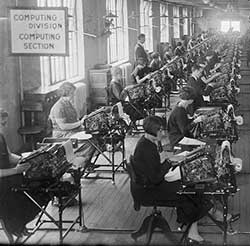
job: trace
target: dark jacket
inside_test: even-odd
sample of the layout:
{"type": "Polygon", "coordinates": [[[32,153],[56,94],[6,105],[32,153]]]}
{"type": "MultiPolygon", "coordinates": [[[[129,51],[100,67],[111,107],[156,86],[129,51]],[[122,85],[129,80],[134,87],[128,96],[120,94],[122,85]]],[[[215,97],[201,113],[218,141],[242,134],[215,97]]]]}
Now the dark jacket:
{"type": "Polygon", "coordinates": [[[188,111],[184,108],[177,105],[176,105],[172,111],[169,117],[167,126],[168,128],[169,138],[170,144],[172,148],[177,145],[178,142],[184,137],[192,137],[192,135],[190,131],[191,129],[191,124],[192,120],[188,119],[187,112],[188,111]]]}
{"type": "Polygon", "coordinates": [[[135,46],[134,50],[135,58],[134,56],[135,62],[137,65],[137,61],[139,57],[144,58],[144,59],[147,65],[149,63],[148,58],[148,56],[143,46],[138,43],[135,46]]]}

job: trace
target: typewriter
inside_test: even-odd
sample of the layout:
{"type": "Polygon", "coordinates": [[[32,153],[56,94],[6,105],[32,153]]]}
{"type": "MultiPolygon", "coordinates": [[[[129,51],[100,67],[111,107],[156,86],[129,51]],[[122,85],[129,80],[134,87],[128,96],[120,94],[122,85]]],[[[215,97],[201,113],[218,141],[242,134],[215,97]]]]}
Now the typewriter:
{"type": "Polygon", "coordinates": [[[85,118],[84,125],[86,133],[97,134],[101,133],[105,133],[109,131],[110,127],[109,126],[109,109],[104,107],[101,108],[95,111],[90,114],[85,118]]]}
{"type": "Polygon", "coordinates": [[[25,164],[29,163],[30,167],[26,171],[24,174],[24,180],[26,183],[30,183],[34,181],[41,181],[39,182],[47,181],[52,182],[61,178],[64,173],[68,170],[71,165],[66,159],[64,147],[60,144],[49,144],[41,147],[39,149],[33,152],[28,156],[22,159],[20,165],[25,163],[25,164]]]}
{"type": "Polygon", "coordinates": [[[181,177],[182,186],[186,188],[186,187],[199,190],[197,189],[206,190],[211,189],[210,186],[213,186],[218,183],[218,180],[214,166],[215,161],[213,157],[210,153],[210,151],[211,151],[209,146],[204,146],[206,147],[201,147],[194,150],[187,155],[185,159],[180,162],[179,162],[181,177]]]}
{"type": "MultiPolygon", "coordinates": [[[[225,140],[227,139],[231,141],[237,141],[238,139],[237,126],[236,118],[234,114],[230,114],[228,110],[224,107],[204,107],[199,109],[194,112],[198,115],[202,115],[205,116],[205,119],[194,126],[195,130],[194,131],[194,137],[196,138],[200,138],[202,139],[207,137],[219,140],[225,140]]],[[[230,104],[229,106],[226,108],[229,108],[230,104]]]]}

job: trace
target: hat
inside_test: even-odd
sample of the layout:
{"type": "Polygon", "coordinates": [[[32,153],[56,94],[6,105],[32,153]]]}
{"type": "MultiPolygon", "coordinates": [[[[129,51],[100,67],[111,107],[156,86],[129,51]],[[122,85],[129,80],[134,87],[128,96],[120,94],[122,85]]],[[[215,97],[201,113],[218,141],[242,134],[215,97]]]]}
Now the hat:
{"type": "Polygon", "coordinates": [[[188,100],[195,99],[195,92],[193,88],[194,87],[188,86],[186,86],[182,88],[179,95],[182,100],[188,100]]]}

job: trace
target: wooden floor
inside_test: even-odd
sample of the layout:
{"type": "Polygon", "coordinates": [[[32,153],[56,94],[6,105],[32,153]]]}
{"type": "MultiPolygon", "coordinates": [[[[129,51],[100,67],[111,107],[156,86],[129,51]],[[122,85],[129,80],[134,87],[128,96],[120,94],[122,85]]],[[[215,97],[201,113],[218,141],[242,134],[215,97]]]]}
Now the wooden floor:
{"type": "MultiPolygon", "coordinates": [[[[87,231],[78,231],[78,226],[74,226],[76,230],[70,232],[64,240],[64,244],[105,245],[136,245],[130,236],[131,231],[136,230],[140,225],[142,221],[150,212],[152,208],[143,208],[137,212],[133,209],[133,203],[129,189],[129,179],[126,173],[120,172],[115,175],[115,184],[112,184],[111,180],[105,180],[99,179],[95,180],[83,179],[82,182],[83,207],[85,223],[89,230],[87,231]],[[116,229],[116,232],[106,231],[110,229],[116,229]],[[129,231],[118,231],[121,229],[129,231]]],[[[250,71],[243,67],[244,71],[242,80],[243,92],[240,96],[241,105],[239,109],[243,109],[245,122],[240,132],[240,139],[234,147],[234,151],[237,157],[242,157],[244,167],[242,173],[237,175],[238,186],[240,190],[235,196],[230,198],[229,205],[229,211],[232,213],[240,212],[241,216],[240,220],[234,223],[235,234],[228,236],[228,245],[250,245],[250,173],[250,166],[249,162],[250,144],[248,144],[250,138],[249,129],[250,119],[247,118],[250,109],[250,105],[244,88],[250,86],[250,71]]],[[[59,240],[59,235],[58,231],[38,231],[31,237],[27,243],[38,244],[58,244],[59,240]]],[[[215,245],[222,245],[222,232],[216,227],[200,226],[200,230],[205,239],[210,241],[215,245]]],[[[176,214],[174,209],[170,208],[161,208],[163,214],[170,224],[172,230],[177,230],[179,225],[176,222],[176,214]]],[[[169,245],[169,240],[162,234],[158,232],[153,234],[152,245],[169,245]]],[[[126,137],[126,155],[129,156],[132,152],[139,136],[126,137]]],[[[72,219],[77,215],[78,207],[67,208],[64,213],[64,219],[72,219]]],[[[50,205],[48,210],[53,216],[58,217],[57,208],[50,205]]],[[[0,231],[0,243],[8,243],[7,239],[3,231],[0,231]]],[[[144,236],[138,239],[137,244],[143,244],[145,240],[144,236]]],[[[206,217],[202,222],[210,222],[206,217]]],[[[181,233],[176,233],[177,237],[181,237],[181,233]]]]}

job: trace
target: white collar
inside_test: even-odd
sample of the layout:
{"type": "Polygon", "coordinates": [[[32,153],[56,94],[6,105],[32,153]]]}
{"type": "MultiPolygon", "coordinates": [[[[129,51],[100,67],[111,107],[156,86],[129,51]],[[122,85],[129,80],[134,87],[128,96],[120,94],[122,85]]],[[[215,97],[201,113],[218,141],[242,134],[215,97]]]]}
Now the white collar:
{"type": "Polygon", "coordinates": [[[145,133],[144,137],[153,143],[157,145],[158,140],[157,139],[156,137],[150,134],[146,133],[145,133]]]}

